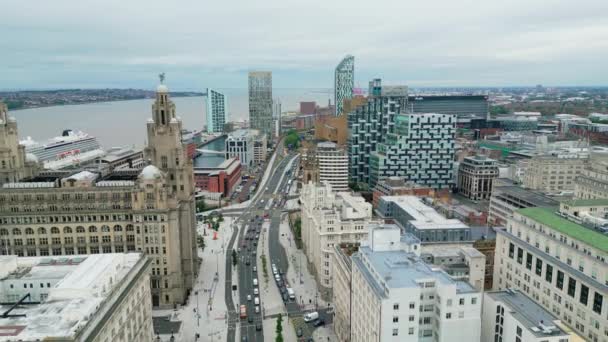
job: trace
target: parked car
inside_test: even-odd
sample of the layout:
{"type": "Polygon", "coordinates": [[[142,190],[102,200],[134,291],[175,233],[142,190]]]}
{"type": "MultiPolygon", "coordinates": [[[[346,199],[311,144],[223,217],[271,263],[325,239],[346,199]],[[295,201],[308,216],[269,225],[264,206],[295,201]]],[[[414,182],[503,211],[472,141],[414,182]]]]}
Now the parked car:
{"type": "Polygon", "coordinates": [[[326,323],[325,322],[323,319],[317,319],[317,320],[313,322],[313,326],[317,327],[322,326],[326,323]]]}
{"type": "Polygon", "coordinates": [[[262,329],[262,325],[259,323],[257,323],[255,329],[256,327],[256,331],[261,331],[262,329]]]}
{"type": "Polygon", "coordinates": [[[304,321],[306,322],[310,322],[315,320],[319,318],[319,316],[318,312],[314,311],[315,312],[311,312],[304,315],[304,321]]]}
{"type": "Polygon", "coordinates": [[[303,330],[300,328],[299,327],[296,331],[297,338],[298,337],[302,337],[303,335],[303,330]]]}
{"type": "Polygon", "coordinates": [[[251,295],[247,295],[247,300],[250,301],[252,300],[252,296],[251,295]]]}

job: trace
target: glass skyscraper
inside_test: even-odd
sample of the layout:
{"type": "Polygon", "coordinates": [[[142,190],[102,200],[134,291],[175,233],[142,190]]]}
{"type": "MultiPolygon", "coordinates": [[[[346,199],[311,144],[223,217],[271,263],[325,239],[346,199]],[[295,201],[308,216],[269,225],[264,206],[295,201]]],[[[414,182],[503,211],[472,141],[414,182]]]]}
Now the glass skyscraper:
{"type": "Polygon", "coordinates": [[[334,87],[335,111],[335,115],[341,115],[343,110],[343,100],[352,98],[354,85],[354,56],[348,54],[338,65],[335,70],[335,83],[334,87]]]}
{"type": "Polygon", "coordinates": [[[250,127],[254,129],[258,129],[269,137],[272,137],[274,128],[273,119],[272,79],[272,72],[255,71],[257,72],[249,72],[248,91],[249,89],[249,111],[250,127]]]}
{"type": "Polygon", "coordinates": [[[224,131],[224,127],[226,120],[226,112],[227,106],[226,97],[224,94],[220,93],[213,89],[207,88],[207,133],[220,133],[224,131]]]}

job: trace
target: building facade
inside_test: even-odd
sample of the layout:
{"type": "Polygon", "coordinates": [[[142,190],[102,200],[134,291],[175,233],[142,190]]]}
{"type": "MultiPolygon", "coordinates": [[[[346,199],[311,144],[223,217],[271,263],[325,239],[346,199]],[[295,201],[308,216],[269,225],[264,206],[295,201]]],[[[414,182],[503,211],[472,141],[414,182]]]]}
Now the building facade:
{"type": "Polygon", "coordinates": [[[354,56],[350,55],[346,55],[338,65],[335,70],[334,96],[335,102],[335,115],[338,116],[344,114],[343,109],[343,100],[352,98],[354,85],[354,56]]]}
{"type": "Polygon", "coordinates": [[[146,254],[153,262],[151,281],[152,302],[154,307],[171,307],[184,302],[193,285],[199,264],[196,242],[196,226],[194,202],[194,186],[192,160],[188,158],[181,142],[181,121],[176,117],[175,106],[169,97],[168,88],[162,84],[157,88],[156,99],[152,107],[152,117],[147,122],[148,144],[144,152],[151,164],[141,170],[137,169],[117,171],[107,174],[94,170],[82,170],[59,176],[47,175],[5,184],[0,189],[0,233],[2,245],[1,253],[22,256],[45,256],[131,252],[138,251],[146,254]]]}
{"type": "Polygon", "coordinates": [[[215,193],[220,193],[224,196],[229,196],[239,184],[241,180],[241,173],[242,167],[240,161],[235,158],[230,158],[225,160],[215,167],[209,166],[198,166],[194,168],[194,175],[195,185],[199,190],[215,193]]]}
{"type": "Polygon", "coordinates": [[[239,160],[243,166],[248,167],[254,165],[254,139],[258,131],[247,129],[242,129],[231,132],[225,140],[225,159],[234,158],[239,160]]]}
{"type": "Polygon", "coordinates": [[[498,168],[496,160],[488,158],[484,156],[475,156],[471,157],[467,157],[460,163],[458,171],[458,192],[464,196],[473,200],[488,200],[492,194],[493,184],[495,179],[498,178],[498,168]]]}
{"type": "Polygon", "coordinates": [[[334,142],[322,142],[317,144],[316,153],[317,163],[319,170],[319,179],[320,183],[327,182],[331,184],[333,191],[339,192],[349,190],[348,183],[348,156],[345,150],[338,147],[334,142]]]}
{"type": "Polygon", "coordinates": [[[489,114],[489,103],[487,95],[411,95],[408,99],[408,112],[415,113],[435,113],[455,115],[457,119],[473,117],[480,118],[487,118],[489,114]]]}
{"type": "Polygon", "coordinates": [[[533,207],[543,207],[558,206],[559,202],[551,198],[546,196],[541,193],[530,191],[518,186],[502,186],[494,188],[490,198],[488,218],[488,223],[495,226],[502,226],[506,225],[508,219],[519,209],[533,207]]]}
{"type": "Polygon", "coordinates": [[[494,277],[494,290],[517,289],[557,317],[565,324],[589,341],[607,341],[608,319],[608,306],[605,299],[608,295],[608,267],[606,263],[608,256],[608,238],[599,229],[601,222],[607,222],[603,217],[608,208],[608,200],[588,202],[588,200],[561,203],[558,211],[550,207],[521,208],[508,220],[506,229],[497,231],[494,277]]]}
{"type": "Polygon", "coordinates": [[[264,134],[270,137],[274,135],[275,126],[273,122],[273,109],[272,86],[272,72],[255,71],[257,72],[249,72],[249,81],[248,85],[249,97],[249,112],[250,128],[259,130],[264,134]]]}
{"type": "Polygon", "coordinates": [[[369,184],[372,188],[379,180],[389,177],[398,176],[403,177],[410,181],[437,189],[448,189],[454,186],[454,170],[453,166],[455,147],[456,118],[452,115],[444,114],[401,114],[394,116],[394,130],[388,134],[384,141],[376,143],[376,150],[370,153],[369,164],[369,184]]]}
{"type": "Polygon", "coordinates": [[[225,95],[213,89],[207,88],[207,97],[206,95],[207,103],[206,111],[207,125],[207,133],[219,133],[224,132],[224,126],[226,122],[227,110],[227,99],[225,95]]]}
{"type": "Polygon", "coordinates": [[[71,342],[82,341],[103,342],[107,341],[128,342],[147,342],[153,340],[152,311],[150,288],[150,274],[151,260],[139,253],[90,255],[58,257],[41,257],[19,258],[15,256],[5,256],[0,258],[0,297],[3,304],[2,309],[6,311],[21,300],[25,304],[18,305],[17,309],[0,318],[1,341],[60,341],[71,342]]]}
{"type": "Polygon", "coordinates": [[[574,191],[575,198],[582,199],[589,199],[608,198],[608,153],[604,151],[592,151],[590,152],[589,164],[582,169],[580,173],[576,178],[574,184],[574,191]]]}
{"type": "Polygon", "coordinates": [[[481,293],[466,282],[455,280],[441,270],[426,264],[408,244],[402,241],[399,228],[387,225],[370,229],[368,242],[359,248],[358,252],[352,256],[351,331],[349,341],[357,342],[386,341],[479,341],[481,321],[481,293]]]}
{"type": "Polygon", "coordinates": [[[367,237],[368,226],[375,222],[372,218],[372,209],[370,204],[365,202],[364,198],[345,192],[335,193],[328,182],[321,184],[308,183],[303,186],[300,197],[302,205],[301,213],[302,225],[302,240],[307,258],[313,266],[317,280],[321,287],[327,289],[331,289],[332,268],[331,263],[335,245],[347,243],[356,244],[367,237]]]}
{"type": "Polygon", "coordinates": [[[588,159],[588,154],[584,153],[574,153],[572,154],[555,154],[536,156],[530,159],[528,166],[523,177],[523,186],[528,189],[546,192],[550,192],[573,191],[575,180],[581,173],[586,166],[588,159]]]}
{"type": "Polygon", "coordinates": [[[373,192],[373,204],[374,208],[378,207],[381,196],[391,196],[412,195],[420,197],[433,197],[435,193],[433,189],[426,186],[422,186],[415,183],[407,181],[402,177],[388,177],[377,182],[373,192]]]}
{"type": "Polygon", "coordinates": [[[17,124],[16,119],[9,117],[7,105],[0,101],[0,186],[5,183],[17,182],[25,178],[29,178],[35,176],[41,167],[37,158],[32,154],[26,154],[25,150],[25,146],[19,144],[17,124]]]}

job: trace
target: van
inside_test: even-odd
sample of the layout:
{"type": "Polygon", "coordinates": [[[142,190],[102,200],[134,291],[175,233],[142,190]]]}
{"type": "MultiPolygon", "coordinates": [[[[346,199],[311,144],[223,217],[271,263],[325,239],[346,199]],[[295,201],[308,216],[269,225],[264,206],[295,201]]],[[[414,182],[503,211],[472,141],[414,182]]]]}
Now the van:
{"type": "Polygon", "coordinates": [[[318,312],[314,311],[316,312],[311,312],[307,314],[304,315],[304,321],[306,322],[310,322],[315,320],[319,318],[319,316],[318,312]]]}
{"type": "Polygon", "coordinates": [[[295,293],[293,289],[291,288],[287,288],[287,294],[288,294],[290,299],[293,300],[295,300],[295,293]]]}
{"type": "Polygon", "coordinates": [[[254,303],[257,307],[260,303],[260,301],[258,296],[257,295],[254,299],[254,303]]]}
{"type": "Polygon", "coordinates": [[[257,278],[254,278],[253,281],[253,286],[256,287],[258,286],[258,282],[257,278]]]}

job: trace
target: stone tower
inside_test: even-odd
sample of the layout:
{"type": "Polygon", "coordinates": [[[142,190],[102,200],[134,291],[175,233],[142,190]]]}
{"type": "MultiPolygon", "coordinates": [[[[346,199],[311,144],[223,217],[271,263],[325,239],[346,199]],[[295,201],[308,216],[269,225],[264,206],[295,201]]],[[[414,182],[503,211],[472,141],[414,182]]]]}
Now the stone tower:
{"type": "Polygon", "coordinates": [[[17,182],[23,179],[33,177],[38,173],[38,162],[35,156],[26,154],[24,146],[19,144],[18,135],[17,124],[15,119],[8,116],[8,110],[6,104],[0,102],[0,185],[11,182],[17,182]]]}

